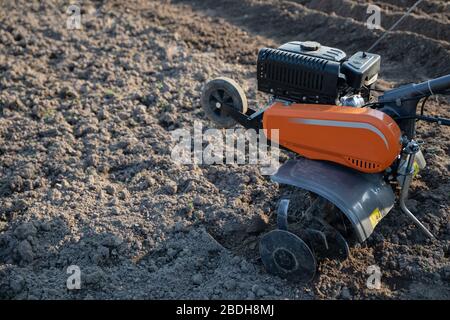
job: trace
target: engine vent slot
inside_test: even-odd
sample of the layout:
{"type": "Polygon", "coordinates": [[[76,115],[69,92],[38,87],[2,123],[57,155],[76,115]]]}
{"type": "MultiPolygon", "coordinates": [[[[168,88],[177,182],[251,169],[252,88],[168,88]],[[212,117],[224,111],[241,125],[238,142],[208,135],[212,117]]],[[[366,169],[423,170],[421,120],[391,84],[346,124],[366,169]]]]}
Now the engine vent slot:
{"type": "Polygon", "coordinates": [[[352,157],[348,157],[347,160],[351,165],[353,167],[355,167],[363,169],[367,169],[372,170],[377,169],[381,166],[380,165],[374,162],[358,159],[352,157]]]}

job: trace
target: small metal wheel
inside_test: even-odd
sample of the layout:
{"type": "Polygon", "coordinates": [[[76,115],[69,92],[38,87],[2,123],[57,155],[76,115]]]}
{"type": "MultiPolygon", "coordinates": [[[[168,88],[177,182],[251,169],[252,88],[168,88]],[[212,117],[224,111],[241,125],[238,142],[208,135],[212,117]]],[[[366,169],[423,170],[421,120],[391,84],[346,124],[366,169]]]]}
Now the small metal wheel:
{"type": "Polygon", "coordinates": [[[222,107],[225,103],[238,111],[244,114],[247,112],[247,100],[243,90],[234,80],[224,77],[219,77],[208,82],[204,88],[201,97],[201,105],[207,117],[216,123],[219,128],[228,128],[233,126],[237,123],[231,116],[226,113],[222,107]]]}
{"type": "Polygon", "coordinates": [[[312,252],[305,242],[295,234],[282,230],[273,230],[263,236],[260,242],[260,253],[262,261],[267,271],[272,274],[288,279],[305,283],[313,279],[316,271],[316,260],[312,252]]]}

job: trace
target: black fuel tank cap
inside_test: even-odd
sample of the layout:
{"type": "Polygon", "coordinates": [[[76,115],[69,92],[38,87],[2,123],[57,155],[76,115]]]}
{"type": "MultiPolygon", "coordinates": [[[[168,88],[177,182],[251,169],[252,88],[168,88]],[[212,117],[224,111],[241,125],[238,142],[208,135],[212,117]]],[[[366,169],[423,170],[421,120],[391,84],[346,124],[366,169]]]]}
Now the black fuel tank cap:
{"type": "Polygon", "coordinates": [[[301,42],[300,46],[302,50],[307,51],[314,51],[318,50],[321,46],[320,43],[313,41],[304,41],[306,42],[301,42]]]}

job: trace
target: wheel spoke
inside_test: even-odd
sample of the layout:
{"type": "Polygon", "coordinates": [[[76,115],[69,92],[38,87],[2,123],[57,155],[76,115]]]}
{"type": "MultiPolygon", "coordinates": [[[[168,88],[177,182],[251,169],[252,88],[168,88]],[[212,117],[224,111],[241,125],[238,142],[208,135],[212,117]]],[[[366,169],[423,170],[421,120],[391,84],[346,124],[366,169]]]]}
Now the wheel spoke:
{"type": "Polygon", "coordinates": [[[233,100],[231,96],[226,92],[224,90],[223,98],[223,102],[226,103],[233,104],[233,100]]]}
{"type": "Polygon", "coordinates": [[[219,91],[213,91],[211,94],[211,95],[215,100],[216,98],[216,102],[220,102],[220,103],[222,102],[222,98],[219,93],[219,91]]]}

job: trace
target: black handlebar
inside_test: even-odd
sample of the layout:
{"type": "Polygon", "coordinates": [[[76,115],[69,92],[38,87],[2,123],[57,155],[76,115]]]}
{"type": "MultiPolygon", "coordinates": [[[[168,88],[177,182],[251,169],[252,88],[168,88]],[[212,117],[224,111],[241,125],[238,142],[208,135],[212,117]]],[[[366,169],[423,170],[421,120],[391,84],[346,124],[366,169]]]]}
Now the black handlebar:
{"type": "Polygon", "coordinates": [[[409,99],[417,97],[419,98],[436,94],[442,93],[450,89],[450,74],[437,78],[433,79],[417,84],[411,84],[407,85],[394,89],[385,92],[383,96],[379,97],[379,102],[394,101],[398,99],[409,99]]]}
{"type": "MultiPolygon", "coordinates": [[[[378,98],[378,104],[382,106],[382,110],[399,119],[399,125],[402,131],[411,139],[415,137],[415,124],[417,117],[416,111],[417,109],[417,105],[421,98],[430,96],[434,94],[447,93],[450,88],[450,74],[437,78],[433,79],[417,84],[411,84],[407,85],[387,91],[383,95],[378,98]]],[[[438,120],[426,117],[421,120],[436,122],[448,125],[448,121],[442,121],[445,119],[439,118],[438,120]]]]}
{"type": "Polygon", "coordinates": [[[422,92],[426,92],[431,94],[438,94],[450,89],[450,75],[446,75],[441,77],[426,81],[419,84],[413,85],[413,90],[414,88],[417,94],[421,94],[422,92]]]}

